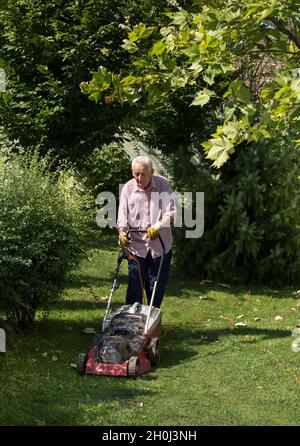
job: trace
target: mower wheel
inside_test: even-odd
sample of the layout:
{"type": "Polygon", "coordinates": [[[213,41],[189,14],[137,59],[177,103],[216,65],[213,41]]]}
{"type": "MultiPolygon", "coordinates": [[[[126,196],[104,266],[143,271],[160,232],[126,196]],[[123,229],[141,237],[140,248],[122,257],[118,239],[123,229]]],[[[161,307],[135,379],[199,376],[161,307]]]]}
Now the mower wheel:
{"type": "Polygon", "coordinates": [[[82,375],[85,374],[86,365],[87,361],[87,355],[83,353],[81,353],[78,355],[77,364],[77,372],[82,375]]]}
{"type": "Polygon", "coordinates": [[[128,368],[127,370],[128,376],[135,377],[136,377],[139,371],[139,359],[137,356],[133,356],[129,359],[128,364],[128,368]]]}
{"type": "Polygon", "coordinates": [[[149,349],[149,359],[152,366],[158,366],[160,362],[160,355],[161,357],[160,348],[160,339],[158,338],[153,338],[150,340],[149,349]]]}

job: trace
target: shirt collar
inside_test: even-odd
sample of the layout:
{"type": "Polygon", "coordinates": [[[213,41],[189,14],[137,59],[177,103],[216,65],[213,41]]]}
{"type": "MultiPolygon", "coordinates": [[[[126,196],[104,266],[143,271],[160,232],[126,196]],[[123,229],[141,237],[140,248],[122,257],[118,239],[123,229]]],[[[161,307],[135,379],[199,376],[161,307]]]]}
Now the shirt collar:
{"type": "Polygon", "coordinates": [[[137,182],[134,178],[134,192],[143,191],[141,192],[146,192],[152,190],[158,190],[157,183],[155,176],[152,175],[151,179],[150,184],[146,190],[142,189],[138,186],[137,182]]]}

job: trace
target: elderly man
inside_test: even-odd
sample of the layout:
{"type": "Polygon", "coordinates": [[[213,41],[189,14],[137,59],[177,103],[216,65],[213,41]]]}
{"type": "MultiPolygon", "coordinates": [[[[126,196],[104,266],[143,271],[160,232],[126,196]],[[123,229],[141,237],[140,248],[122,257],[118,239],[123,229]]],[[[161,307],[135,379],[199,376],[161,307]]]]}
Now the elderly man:
{"type": "Polygon", "coordinates": [[[126,304],[137,302],[142,303],[143,287],[146,292],[148,303],[150,302],[153,286],[157,277],[160,262],[163,252],[159,238],[159,234],[165,246],[165,254],[157,286],[153,305],[159,309],[162,302],[168,278],[172,254],[172,237],[171,226],[174,222],[175,214],[175,207],[172,189],[168,180],[161,176],[153,175],[154,171],[149,157],[139,156],[132,161],[132,169],[133,179],[129,180],[123,187],[120,199],[118,218],[119,245],[123,248],[128,248],[133,257],[128,262],[129,270],[128,285],[126,297],[126,304]],[[130,238],[126,236],[127,229],[147,229],[147,233],[132,233],[130,238]]]}

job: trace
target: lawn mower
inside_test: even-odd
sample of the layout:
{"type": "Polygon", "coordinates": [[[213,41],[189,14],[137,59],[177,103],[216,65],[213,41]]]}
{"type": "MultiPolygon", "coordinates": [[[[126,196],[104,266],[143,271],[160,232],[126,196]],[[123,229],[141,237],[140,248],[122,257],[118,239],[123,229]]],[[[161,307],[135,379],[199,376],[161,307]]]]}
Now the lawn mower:
{"type": "MultiPolygon", "coordinates": [[[[153,367],[157,366],[160,361],[160,342],[162,311],[153,306],[154,299],[164,257],[165,253],[165,248],[160,235],[159,239],[163,249],[163,253],[161,257],[157,278],[154,284],[149,305],[142,304],[137,302],[131,305],[124,305],[114,310],[111,310],[112,297],[115,291],[119,286],[119,272],[121,264],[124,259],[136,261],[137,267],[139,268],[138,262],[130,252],[126,249],[122,249],[119,254],[115,268],[113,282],[109,297],[105,315],[103,319],[101,329],[95,336],[88,354],[79,353],[77,364],[77,371],[81,374],[90,374],[135,377],[139,374],[147,373],[153,367]]],[[[146,230],[131,229],[126,232],[127,236],[135,232],[146,233],[146,230]]]]}

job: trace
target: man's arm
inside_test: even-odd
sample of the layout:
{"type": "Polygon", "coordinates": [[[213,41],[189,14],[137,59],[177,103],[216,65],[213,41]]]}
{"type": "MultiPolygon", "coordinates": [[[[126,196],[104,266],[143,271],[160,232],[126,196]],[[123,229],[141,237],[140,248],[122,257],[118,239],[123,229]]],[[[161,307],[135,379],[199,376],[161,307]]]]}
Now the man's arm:
{"type": "Polygon", "coordinates": [[[169,227],[174,224],[176,216],[176,208],[174,196],[174,193],[169,182],[166,182],[165,187],[165,191],[163,191],[167,194],[168,198],[168,199],[166,203],[165,209],[163,209],[163,213],[162,218],[161,218],[159,223],[163,226],[165,227],[169,227]]]}
{"type": "Polygon", "coordinates": [[[126,231],[128,227],[128,204],[127,206],[128,200],[128,194],[127,190],[126,185],[124,185],[121,192],[119,205],[118,212],[117,227],[116,227],[120,235],[121,232],[126,232],[126,231]]]}
{"type": "Polygon", "coordinates": [[[163,202],[163,208],[162,210],[163,214],[160,220],[155,223],[147,230],[149,238],[152,240],[158,238],[160,232],[162,227],[169,227],[174,224],[176,213],[176,209],[173,190],[172,192],[170,183],[166,181],[163,192],[165,194],[166,200],[162,200],[163,202]]]}

